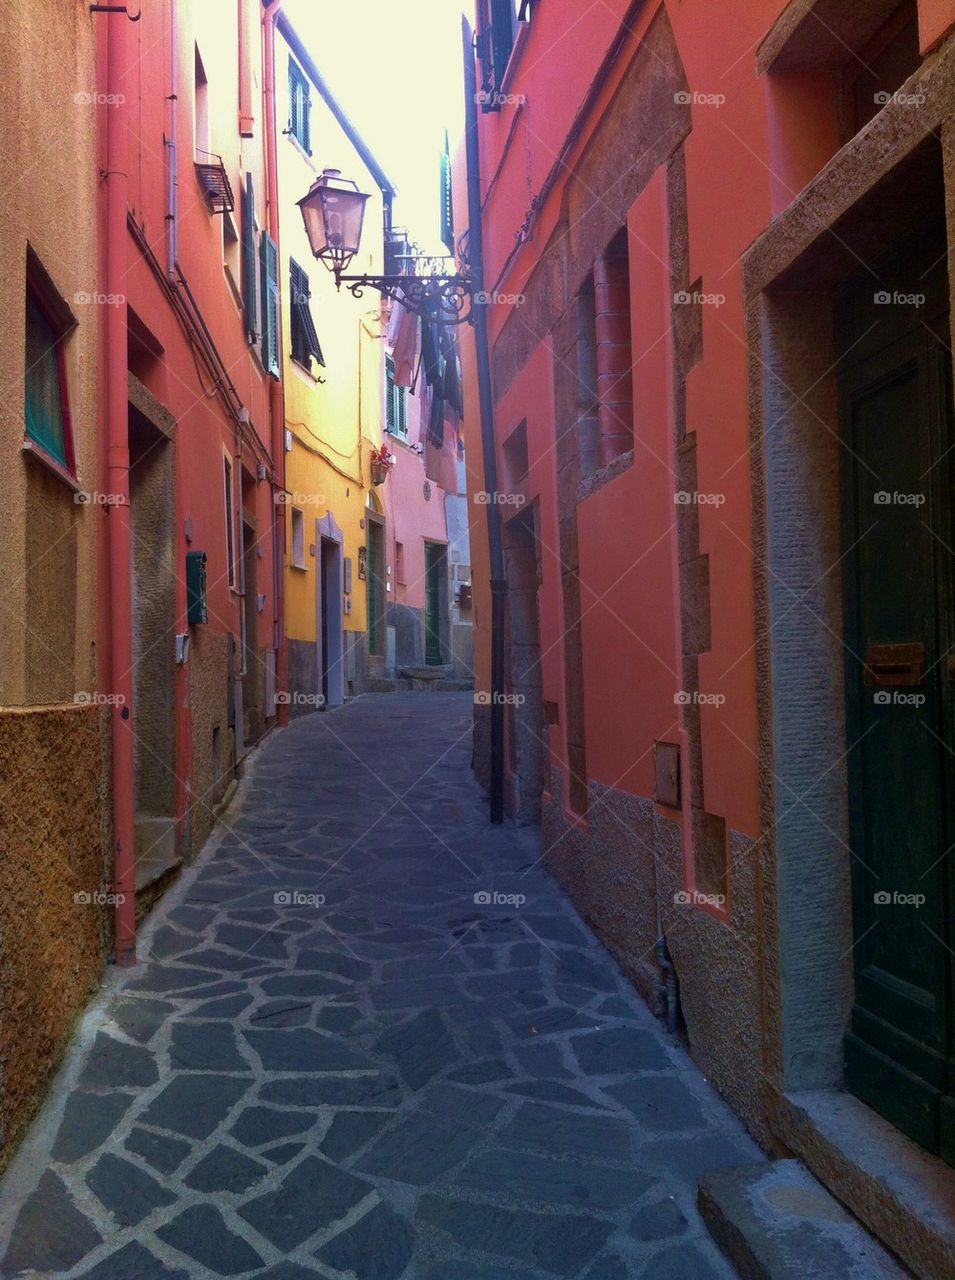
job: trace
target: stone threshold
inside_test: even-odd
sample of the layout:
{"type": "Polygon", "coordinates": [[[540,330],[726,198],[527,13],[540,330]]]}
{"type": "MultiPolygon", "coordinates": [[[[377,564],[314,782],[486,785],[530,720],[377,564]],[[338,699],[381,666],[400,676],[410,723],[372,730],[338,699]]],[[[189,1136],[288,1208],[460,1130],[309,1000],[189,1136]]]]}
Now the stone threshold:
{"type": "Polygon", "coordinates": [[[714,1238],[744,1280],[802,1280],[807,1276],[825,1276],[827,1280],[904,1280],[909,1275],[811,1175],[799,1160],[784,1159],[736,1167],[715,1169],[703,1175],[698,1192],[699,1211],[714,1238]]]}
{"type": "Polygon", "coordinates": [[[923,1280],[942,1280],[955,1275],[955,1170],[910,1140],[859,1100],[847,1093],[821,1090],[778,1095],[771,1120],[774,1133],[861,1222],[923,1280]]]}

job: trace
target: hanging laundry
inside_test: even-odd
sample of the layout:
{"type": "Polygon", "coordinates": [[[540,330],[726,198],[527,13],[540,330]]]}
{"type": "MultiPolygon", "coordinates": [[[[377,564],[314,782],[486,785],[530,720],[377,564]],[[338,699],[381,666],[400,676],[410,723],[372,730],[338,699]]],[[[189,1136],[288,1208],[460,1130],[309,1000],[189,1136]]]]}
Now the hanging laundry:
{"type": "Polygon", "coordinates": [[[396,387],[412,388],[415,382],[420,350],[420,321],[418,315],[406,307],[399,298],[394,305],[387,335],[387,342],[392,352],[394,364],[394,383],[396,387]]]}

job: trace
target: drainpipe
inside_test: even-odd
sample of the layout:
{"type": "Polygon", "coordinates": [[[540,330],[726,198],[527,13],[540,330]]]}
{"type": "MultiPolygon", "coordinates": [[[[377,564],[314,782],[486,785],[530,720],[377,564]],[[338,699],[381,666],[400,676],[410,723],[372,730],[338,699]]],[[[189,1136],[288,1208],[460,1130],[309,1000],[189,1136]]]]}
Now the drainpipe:
{"type": "MultiPolygon", "coordinates": [[[[105,307],[107,459],[107,492],[116,496],[107,507],[109,581],[112,762],[115,918],[115,960],[121,966],[134,965],[136,958],[134,835],[134,774],[131,543],[129,489],[128,395],[127,384],[128,356],[126,306],[105,307]]],[[[106,200],[106,294],[123,295],[127,287],[126,272],[128,181],[128,145],[126,95],[128,17],[123,10],[107,14],[107,143],[106,200]]]]}
{"type": "MultiPolygon", "coordinates": [[[[285,692],[288,682],[288,656],[285,623],[285,599],[284,566],[286,527],[285,504],[275,500],[285,489],[285,406],[283,381],[272,378],[270,382],[270,407],[273,472],[273,563],[275,610],[276,690],[285,692]]],[[[279,264],[282,258],[278,252],[280,227],[278,200],[276,98],[275,87],[275,25],[282,11],[282,0],[276,0],[265,12],[263,19],[264,80],[267,181],[267,222],[269,233],[276,244],[279,264]]],[[[288,704],[284,702],[278,705],[278,725],[287,726],[289,719],[288,704]]],[[[282,326],[280,317],[278,328],[279,364],[282,369],[282,326]]]]}
{"type": "MultiPolygon", "coordinates": [[[[497,500],[497,468],[493,421],[493,402],[488,339],[486,302],[475,302],[473,307],[482,451],[485,485],[492,498],[485,506],[489,552],[491,600],[491,686],[490,781],[490,821],[495,824],[503,822],[504,776],[504,640],[506,582],[504,566],[501,511],[497,500]]],[[[467,18],[462,17],[464,69],[468,206],[468,246],[473,288],[476,295],[484,292],[484,272],[476,73],[473,49],[473,33],[467,18]]]]}
{"type": "Polygon", "coordinates": [[[170,90],[168,100],[170,104],[170,116],[169,133],[166,139],[167,159],[167,277],[174,281],[178,249],[178,44],[177,0],[169,0],[170,8],[170,90]]]}

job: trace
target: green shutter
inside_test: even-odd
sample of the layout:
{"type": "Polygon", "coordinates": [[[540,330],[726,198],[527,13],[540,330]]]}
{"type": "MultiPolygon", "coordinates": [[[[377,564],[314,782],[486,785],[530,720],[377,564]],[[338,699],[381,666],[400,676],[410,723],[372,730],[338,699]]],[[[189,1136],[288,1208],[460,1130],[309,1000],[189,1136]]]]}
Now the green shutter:
{"type": "Polygon", "coordinates": [[[278,256],[276,242],[264,231],[261,238],[262,294],[262,361],[268,373],[277,378],[281,376],[279,360],[279,307],[278,256]]]}
{"type": "Polygon", "coordinates": [[[255,205],[252,173],[247,173],[245,187],[242,196],[242,238],[241,242],[242,260],[242,281],[245,327],[250,341],[255,341],[258,335],[258,306],[255,237],[255,205]]]}
{"type": "Polygon", "coordinates": [[[392,434],[396,431],[395,410],[395,392],[394,377],[395,371],[394,360],[390,355],[386,355],[385,369],[386,373],[386,430],[392,434]]]}
{"type": "Polygon", "coordinates": [[[310,120],[311,112],[310,83],[293,59],[289,60],[289,133],[294,136],[306,153],[311,155],[310,120]]]}
{"type": "Polygon", "coordinates": [[[440,236],[449,253],[454,254],[455,245],[453,216],[452,177],[448,133],[445,129],[444,142],[444,149],[441,157],[440,174],[441,225],[440,236]]]}

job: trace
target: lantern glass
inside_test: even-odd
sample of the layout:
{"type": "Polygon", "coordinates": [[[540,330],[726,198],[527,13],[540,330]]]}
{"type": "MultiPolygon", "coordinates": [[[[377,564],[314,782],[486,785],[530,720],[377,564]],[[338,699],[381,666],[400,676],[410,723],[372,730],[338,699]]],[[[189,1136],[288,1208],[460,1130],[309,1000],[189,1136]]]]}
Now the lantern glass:
{"type": "Polygon", "coordinates": [[[308,193],[299,203],[313,255],[338,272],[343,270],[359,250],[366,204],[371,196],[358,190],[357,183],[341,178],[338,170],[326,170],[315,182],[308,193]]]}

